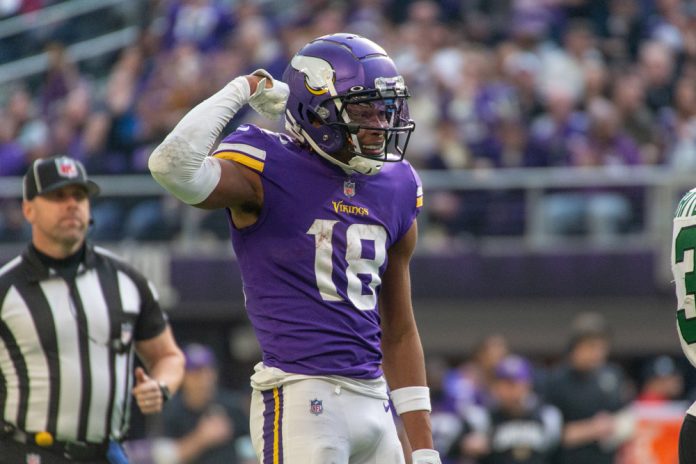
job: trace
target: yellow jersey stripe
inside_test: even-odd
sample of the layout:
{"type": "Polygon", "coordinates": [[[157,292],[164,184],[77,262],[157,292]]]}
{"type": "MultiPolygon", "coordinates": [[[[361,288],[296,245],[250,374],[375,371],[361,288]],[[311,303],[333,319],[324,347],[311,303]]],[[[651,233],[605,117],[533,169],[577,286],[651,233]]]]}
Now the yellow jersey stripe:
{"type": "Polygon", "coordinates": [[[217,152],[237,152],[249,155],[262,161],[266,160],[266,151],[260,149],[253,146],[247,144],[235,143],[231,143],[223,142],[218,145],[217,152]]]}
{"type": "Polygon", "coordinates": [[[279,455],[280,449],[279,436],[280,414],[280,404],[279,391],[277,387],[273,388],[274,406],[273,444],[273,464],[279,464],[279,455]]]}
{"type": "Polygon", "coordinates": [[[263,172],[264,166],[264,162],[263,162],[243,153],[226,151],[222,151],[214,154],[213,156],[217,158],[231,160],[250,168],[258,172],[263,172]]]}
{"type": "Polygon", "coordinates": [[[423,206],[423,196],[418,196],[416,199],[416,207],[419,208],[423,206]]]}

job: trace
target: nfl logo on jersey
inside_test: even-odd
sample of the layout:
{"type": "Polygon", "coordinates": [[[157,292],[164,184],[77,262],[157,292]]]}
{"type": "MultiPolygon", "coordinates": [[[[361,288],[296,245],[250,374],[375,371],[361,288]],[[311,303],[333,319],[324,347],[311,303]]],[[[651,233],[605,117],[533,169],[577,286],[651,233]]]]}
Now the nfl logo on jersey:
{"type": "Polygon", "coordinates": [[[343,190],[345,195],[350,198],[354,196],[356,192],[355,187],[355,182],[354,182],[350,180],[346,180],[345,182],[344,180],[344,185],[343,190]]]}
{"type": "Polygon", "coordinates": [[[26,464],[41,464],[41,456],[37,454],[33,453],[29,453],[26,457],[26,464]]]}
{"type": "Polygon", "coordinates": [[[315,400],[310,400],[310,413],[311,413],[318,416],[319,415],[323,413],[323,409],[322,400],[314,399],[315,400]]]}

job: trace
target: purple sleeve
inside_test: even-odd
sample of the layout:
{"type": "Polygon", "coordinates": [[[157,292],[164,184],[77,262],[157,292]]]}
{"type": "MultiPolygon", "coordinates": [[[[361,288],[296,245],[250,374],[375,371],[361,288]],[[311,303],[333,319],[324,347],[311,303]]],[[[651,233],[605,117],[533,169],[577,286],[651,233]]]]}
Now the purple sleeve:
{"type": "Polygon", "coordinates": [[[408,190],[405,194],[405,201],[410,202],[412,206],[408,208],[404,208],[405,212],[405,220],[402,225],[397,241],[401,239],[408,231],[412,226],[423,206],[423,192],[422,181],[414,168],[406,161],[412,182],[408,186],[408,190]]]}

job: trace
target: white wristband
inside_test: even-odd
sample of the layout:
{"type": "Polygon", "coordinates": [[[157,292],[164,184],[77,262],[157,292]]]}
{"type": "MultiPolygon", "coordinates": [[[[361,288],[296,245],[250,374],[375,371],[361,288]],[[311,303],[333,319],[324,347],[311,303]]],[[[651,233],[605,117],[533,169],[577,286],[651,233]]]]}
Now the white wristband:
{"type": "Polygon", "coordinates": [[[419,449],[412,452],[412,464],[441,464],[440,454],[435,450],[431,449],[419,449]]]}
{"type": "Polygon", "coordinates": [[[397,389],[390,392],[391,399],[394,405],[395,410],[398,415],[412,411],[424,410],[430,412],[431,410],[431,405],[429,392],[429,388],[424,386],[412,386],[397,389]]]}

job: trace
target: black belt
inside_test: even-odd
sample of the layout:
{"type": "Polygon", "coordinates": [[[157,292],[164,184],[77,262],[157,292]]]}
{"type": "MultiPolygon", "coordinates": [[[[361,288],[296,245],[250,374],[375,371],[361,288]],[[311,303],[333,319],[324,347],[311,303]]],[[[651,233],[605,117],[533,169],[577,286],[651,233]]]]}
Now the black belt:
{"type": "Polygon", "coordinates": [[[46,443],[42,436],[37,440],[37,435],[47,432],[31,433],[15,429],[8,430],[6,426],[3,434],[2,432],[2,438],[8,438],[25,445],[29,445],[49,451],[53,453],[61,455],[68,459],[76,461],[85,461],[105,459],[109,445],[108,441],[97,443],[74,441],[67,441],[51,440],[51,443],[46,443]]]}

